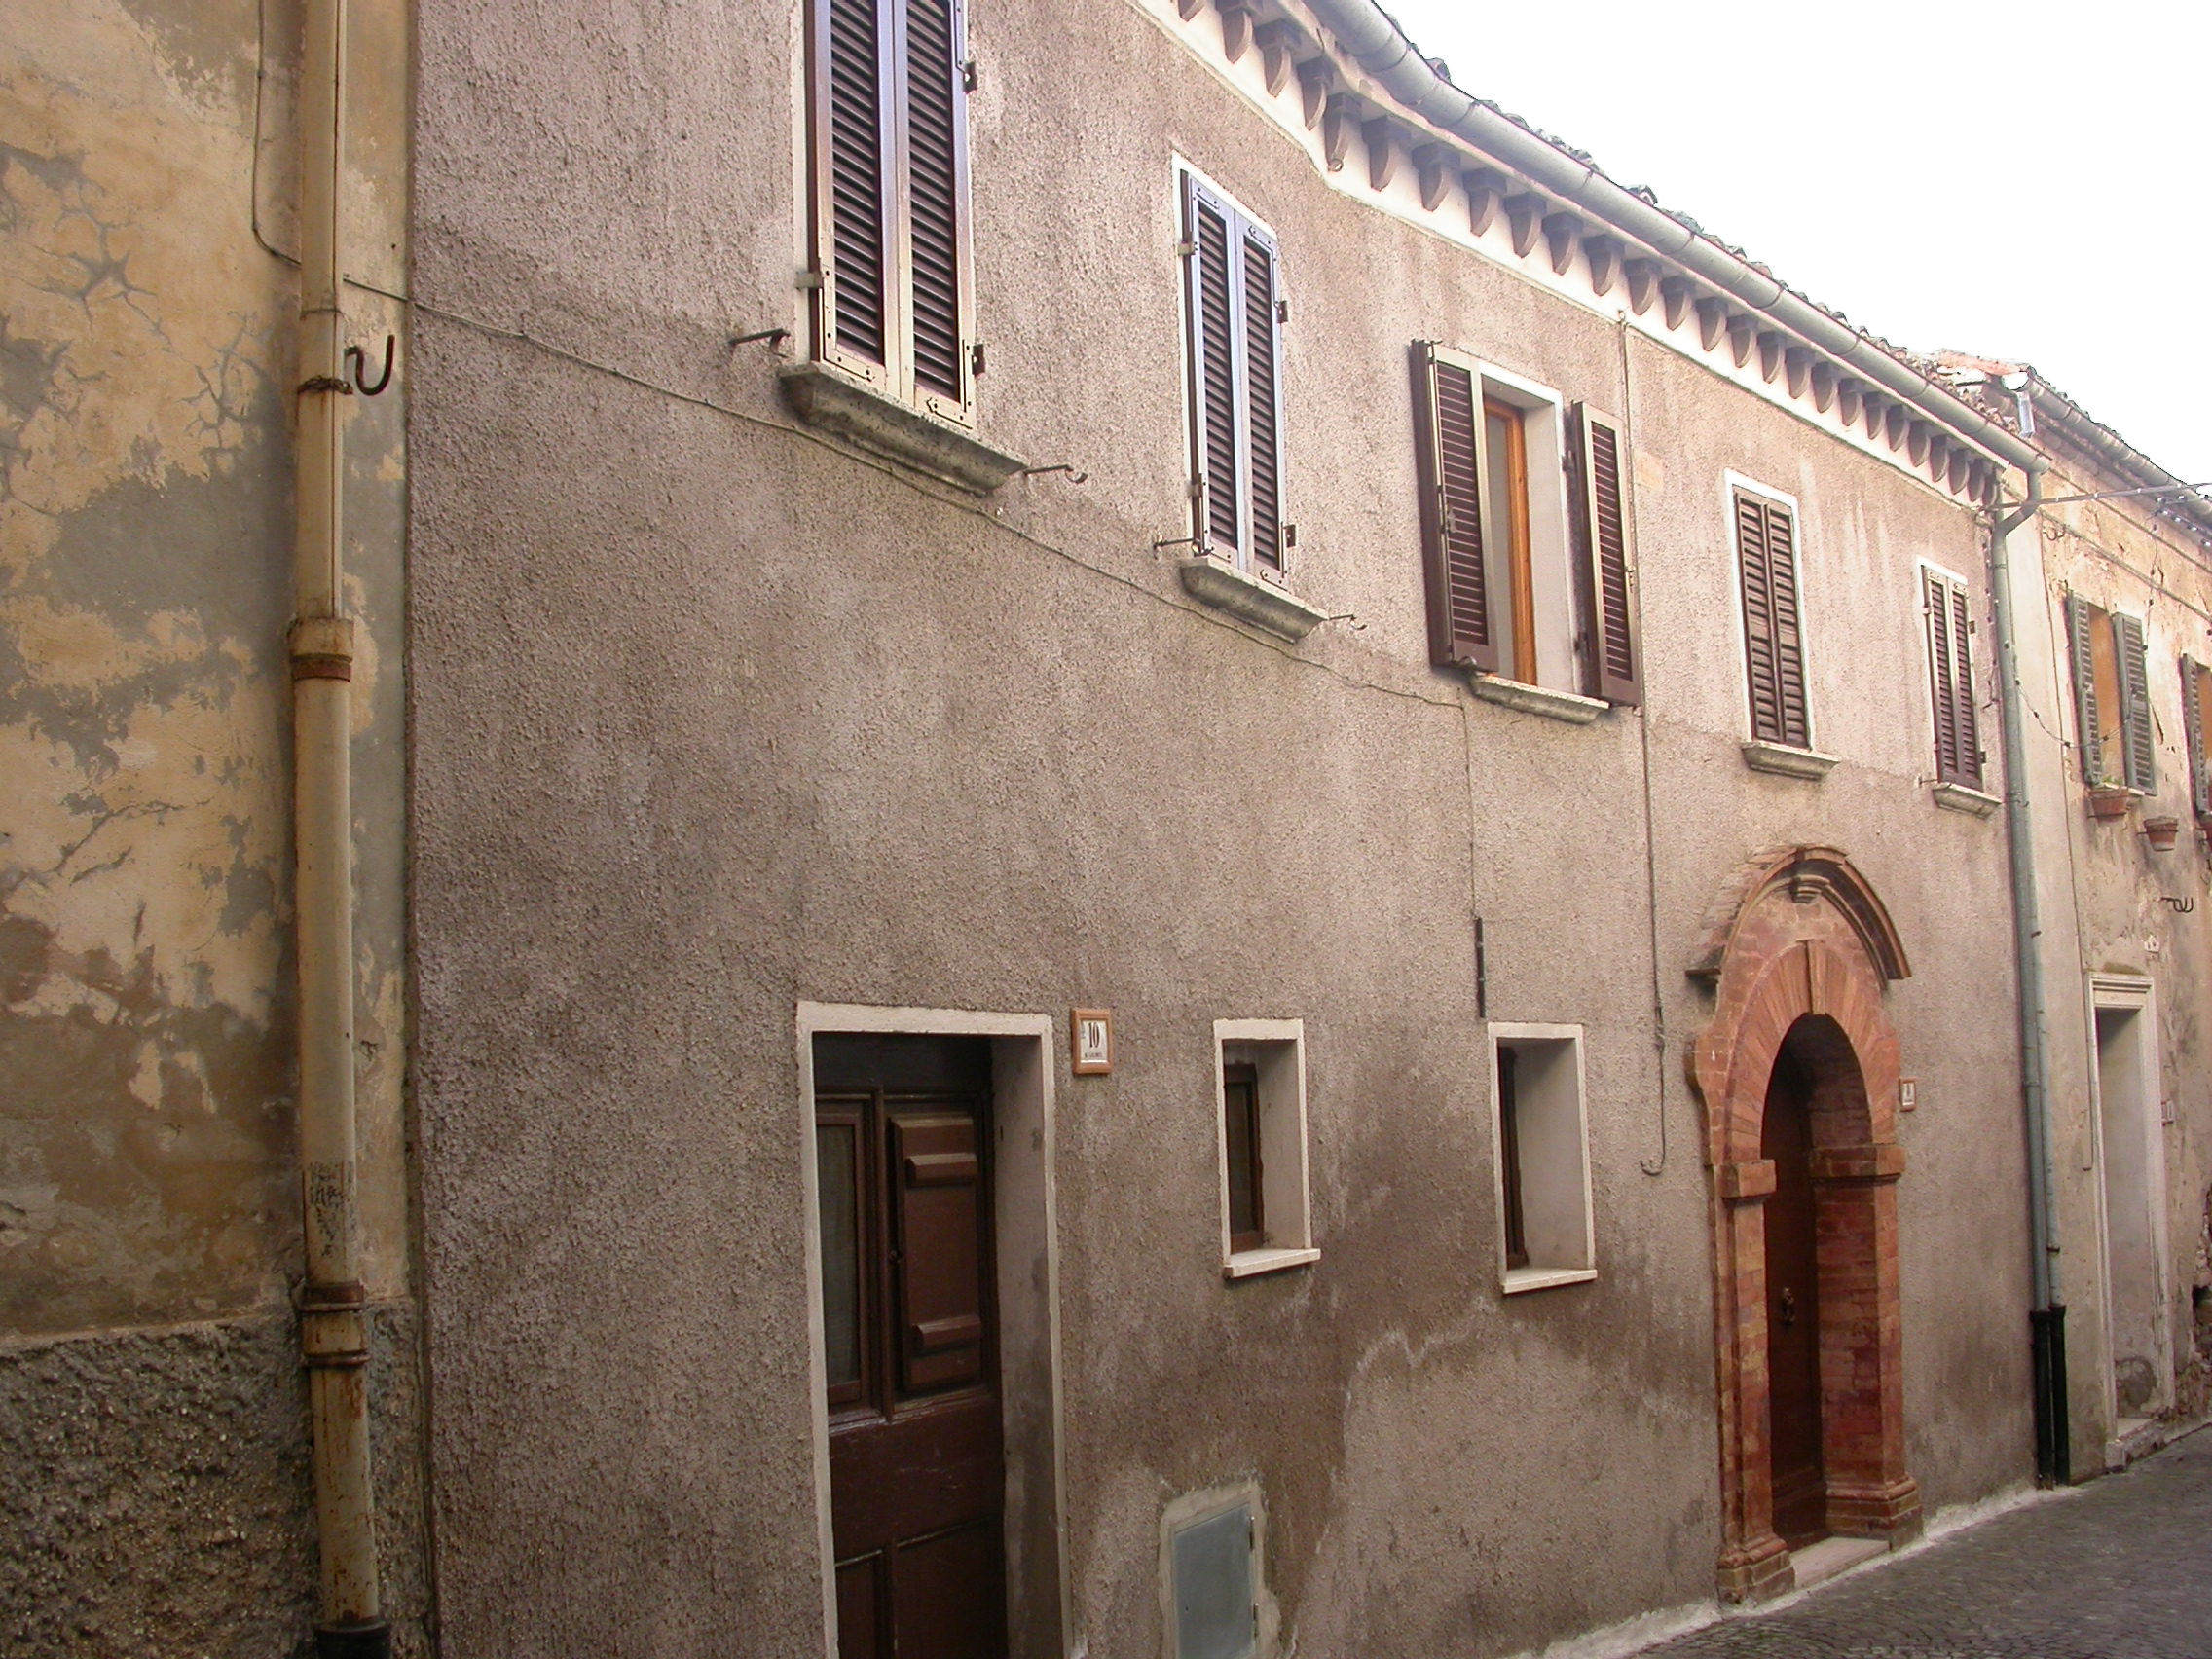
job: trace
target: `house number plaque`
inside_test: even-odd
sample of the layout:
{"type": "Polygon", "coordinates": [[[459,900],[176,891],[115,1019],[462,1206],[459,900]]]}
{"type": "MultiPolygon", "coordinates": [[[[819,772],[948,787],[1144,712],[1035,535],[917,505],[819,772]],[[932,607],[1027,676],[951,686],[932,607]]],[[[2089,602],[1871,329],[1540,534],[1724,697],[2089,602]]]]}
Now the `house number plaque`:
{"type": "Polygon", "coordinates": [[[1113,1065],[1113,1017],[1111,1009],[1076,1009],[1071,1012],[1070,1029],[1072,1069],[1076,1075],[1104,1075],[1111,1072],[1113,1065]]]}

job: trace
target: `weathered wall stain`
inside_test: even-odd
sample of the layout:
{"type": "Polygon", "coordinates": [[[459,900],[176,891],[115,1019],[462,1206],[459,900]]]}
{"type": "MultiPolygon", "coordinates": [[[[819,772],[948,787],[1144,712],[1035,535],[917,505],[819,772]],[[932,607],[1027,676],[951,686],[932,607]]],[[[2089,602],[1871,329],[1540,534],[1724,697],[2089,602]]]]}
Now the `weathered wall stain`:
{"type": "MultiPolygon", "coordinates": [[[[253,209],[288,200],[297,0],[33,0],[11,8],[0,58],[0,1387],[15,1430],[0,1440],[0,1530],[26,1543],[0,1600],[26,1622],[0,1641],[12,1651],[279,1651],[305,1634],[315,1579],[288,1284],[299,1272],[289,943],[289,694],[282,645],[290,611],[292,269],[257,240],[253,209]],[[144,1523],[101,1530],[85,1517],[120,1504],[144,1523]]],[[[362,912],[357,934],[363,1198],[373,1295],[406,1295],[400,1081],[404,1062],[395,618],[404,477],[402,386],[350,423],[349,600],[362,621],[354,693],[362,912]]],[[[348,192],[355,229],[384,287],[404,236],[407,62],[391,46],[404,7],[363,0],[356,34],[380,51],[351,88],[358,155],[389,175],[348,192]]],[[[404,1500],[387,1522],[387,1547],[418,1560],[412,1390],[396,1389],[404,1408],[381,1422],[404,1500]]],[[[394,1598],[401,1618],[420,1616],[419,1586],[394,1598]]],[[[361,330],[390,326],[380,299],[361,330]]]]}

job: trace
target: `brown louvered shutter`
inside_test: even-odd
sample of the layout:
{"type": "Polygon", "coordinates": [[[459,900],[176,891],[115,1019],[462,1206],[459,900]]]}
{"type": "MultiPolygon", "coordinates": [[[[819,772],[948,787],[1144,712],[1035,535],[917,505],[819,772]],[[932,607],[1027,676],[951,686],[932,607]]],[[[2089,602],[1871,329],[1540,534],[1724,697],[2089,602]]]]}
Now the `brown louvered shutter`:
{"type": "Polygon", "coordinates": [[[1588,680],[1595,694],[1615,705],[1635,705],[1641,701],[1641,666],[1631,587],[1619,421],[1580,402],[1574,412],[1572,448],[1576,466],[1580,507],[1578,517],[1591,673],[1588,680]]]}
{"type": "Polygon", "coordinates": [[[1747,654],[1747,671],[1752,735],[1756,740],[1803,748],[1809,743],[1791,517],[1788,509],[1739,491],[1734,497],[1747,654]]]}
{"type": "Polygon", "coordinates": [[[891,143],[893,122],[885,58],[890,18],[883,0],[816,0],[813,44],[816,245],[822,282],[817,307],[818,352],[872,379],[881,379],[891,364],[891,308],[887,282],[891,245],[891,143]]]}
{"type": "Polygon", "coordinates": [[[1280,496],[1280,397],[1276,255],[1272,240],[1247,221],[1241,227],[1238,271],[1241,291],[1248,518],[1246,541],[1254,566],[1278,572],[1282,566],[1280,496]]]}
{"type": "Polygon", "coordinates": [[[1433,343],[1416,341],[1411,349],[1426,592],[1432,662],[1495,674],[1501,661],[1488,592],[1481,520],[1483,495],[1481,403],[1478,374],[1473,361],[1433,343]]]}
{"type": "Polygon", "coordinates": [[[1233,309],[1231,208],[1193,177],[1185,174],[1186,282],[1194,470],[1195,536],[1210,551],[1235,560],[1241,549],[1236,394],[1237,320],[1233,309]]]}
{"type": "Polygon", "coordinates": [[[918,391],[938,414],[965,414],[972,400],[968,356],[971,277],[967,248],[967,164],[962,5],[959,0],[905,0],[904,73],[906,188],[913,377],[918,391]]]}
{"type": "Polygon", "coordinates": [[[1972,682],[1970,638],[1971,612],[1966,588],[1933,571],[1924,571],[1924,608],[1927,619],[1937,779],[1978,790],[1981,782],[1981,766],[1972,682]]]}
{"type": "Polygon", "coordinates": [[[2078,744],[2083,783],[2095,787],[2105,779],[2093,635],[2095,623],[2103,612],[2077,594],[2066,597],[2065,608],[2077,707],[2078,744]]]}
{"type": "Polygon", "coordinates": [[[2206,746],[2208,704],[2212,699],[2212,674],[2205,665],[2186,656],[2181,659],[2185,736],[2191,771],[2193,810],[2200,821],[2212,818],[2212,775],[2208,775],[2206,746]]]}
{"type": "Polygon", "coordinates": [[[2156,742],[2150,707],[2145,636],[2140,618],[2117,612],[2112,616],[2119,661],[2120,686],[2123,781],[2128,788],[2150,793],[2156,786],[2156,742]]]}

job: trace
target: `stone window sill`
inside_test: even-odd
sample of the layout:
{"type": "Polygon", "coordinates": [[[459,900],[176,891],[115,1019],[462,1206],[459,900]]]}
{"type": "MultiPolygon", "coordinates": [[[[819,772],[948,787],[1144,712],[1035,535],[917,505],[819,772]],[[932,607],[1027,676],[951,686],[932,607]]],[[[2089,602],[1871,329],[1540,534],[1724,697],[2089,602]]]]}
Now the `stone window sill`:
{"type": "Polygon", "coordinates": [[[802,421],[948,483],[981,495],[997,489],[1024,468],[1021,460],[986,445],[966,431],[890,397],[840,370],[816,361],[786,366],[778,375],[787,401],[802,421]]]}
{"type": "Polygon", "coordinates": [[[1271,1248],[1238,1252],[1230,1256],[1224,1265],[1223,1272],[1225,1279],[1235,1280],[1308,1266],[1318,1261],[1321,1254],[1317,1248],[1271,1248]]]}
{"type": "Polygon", "coordinates": [[[2000,797],[1961,785],[1950,783],[1936,783],[1931,792],[1937,806],[1982,818],[1990,817],[2002,803],[2000,797]]]}
{"type": "Polygon", "coordinates": [[[1745,764],[1754,771],[1817,782],[1825,778],[1838,762],[1838,757],[1797,747],[1755,741],[1742,742],[1741,749],[1745,764]]]}
{"type": "Polygon", "coordinates": [[[1598,1276],[1595,1269],[1570,1269],[1532,1267],[1508,1270],[1502,1281],[1503,1293],[1508,1296],[1575,1284],[1594,1282],[1598,1276]]]}
{"type": "Polygon", "coordinates": [[[1589,724],[1611,706],[1607,702],[1581,695],[1519,682],[1488,674],[1470,674],[1469,686],[1477,697],[1513,709],[1570,723],[1589,724]]]}
{"type": "Polygon", "coordinates": [[[1299,641],[1329,617],[1274,584],[1238,570],[1226,560],[1208,555],[1195,555],[1177,561],[1182,583],[1193,596],[1246,622],[1290,641],[1299,641]]]}

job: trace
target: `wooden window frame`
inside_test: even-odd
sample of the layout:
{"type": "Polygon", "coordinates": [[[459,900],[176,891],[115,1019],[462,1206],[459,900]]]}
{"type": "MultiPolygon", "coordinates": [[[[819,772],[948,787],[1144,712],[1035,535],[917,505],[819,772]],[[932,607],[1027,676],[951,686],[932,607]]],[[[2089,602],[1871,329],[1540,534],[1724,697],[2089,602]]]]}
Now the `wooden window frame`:
{"type": "Polygon", "coordinates": [[[1528,447],[1527,408],[1497,395],[1487,385],[1481,389],[1482,455],[1489,463],[1491,424],[1497,421],[1504,428],[1506,476],[1502,481],[1486,476],[1484,540],[1499,552],[1507,582],[1513,679],[1524,684],[1539,683],[1528,447]],[[1497,525],[1499,498],[1503,501],[1506,524],[1497,525]]]}
{"type": "Polygon", "coordinates": [[[1730,528],[1739,601],[1738,612],[1750,737],[1753,743],[1810,752],[1815,739],[1805,644],[1808,632],[1803,575],[1802,517],[1794,499],[1731,474],[1728,483],[1730,528]],[[1785,564],[1777,558],[1773,532],[1778,514],[1788,533],[1787,577],[1791,619],[1786,636],[1775,574],[1785,564]],[[1760,687],[1753,648],[1762,616],[1774,658],[1771,708],[1760,687]],[[1798,728],[1791,728],[1787,689],[1789,669],[1794,669],[1800,708],[1798,728]],[[1757,509],[1760,539],[1755,549],[1746,537],[1747,507],[1757,509]],[[1757,573],[1764,591],[1755,591],[1751,577],[1757,573]]]}
{"type": "Polygon", "coordinates": [[[955,372],[960,387],[956,395],[921,386],[915,370],[913,228],[910,143],[911,74],[907,26],[911,0],[844,0],[874,7],[877,49],[878,186],[882,206],[884,360],[880,363],[840,346],[836,329],[837,270],[834,247],[830,26],[834,0],[807,0],[809,229],[812,268],[811,343],[813,355],[890,396],[965,428],[975,424],[975,290],[967,97],[966,0],[944,0],[949,12],[953,237],[956,266],[955,372]]]}
{"type": "Polygon", "coordinates": [[[1233,1254],[1262,1249],[1267,1241],[1265,1188],[1265,1151],[1260,1115],[1258,1069],[1253,1063],[1223,1061],[1222,1070],[1224,1112],[1223,1133],[1232,1173],[1229,1185],[1230,1248],[1233,1254]],[[1249,1218],[1238,1217],[1235,1171],[1239,1141],[1244,1148],[1251,1210],[1249,1218]],[[1239,1227],[1239,1219],[1249,1220],[1249,1226],[1239,1227]],[[1241,1113],[1235,1108],[1241,1092],[1241,1113]]]}
{"type": "Polygon", "coordinates": [[[1495,1051],[1499,1157],[1504,1258],[1508,1272],[1527,1268],[1530,1264],[1522,1182],[1518,1102],[1514,1080],[1519,1052],[1508,1044],[1500,1044],[1495,1051]]]}
{"type": "Polygon", "coordinates": [[[1984,767],[1973,671],[1972,637],[1974,633],[1972,591],[1963,577],[1924,560],[1919,567],[1924,642],[1930,685],[1933,739],[1936,781],[1977,791],[1983,787],[1984,767]]]}
{"type": "Polygon", "coordinates": [[[1287,574],[1288,527],[1283,509],[1286,455],[1282,310],[1282,254],[1275,234],[1235,199],[1188,164],[1176,167],[1184,335],[1185,408],[1190,437],[1189,456],[1193,545],[1249,574],[1281,583],[1287,574]],[[1229,331],[1233,464],[1234,528],[1226,544],[1219,537],[1213,510],[1220,484],[1209,455],[1211,413],[1205,380],[1200,214],[1210,210],[1223,224],[1226,266],[1223,304],[1229,331]],[[1251,261],[1255,242],[1268,259],[1268,292],[1261,297],[1272,386],[1253,387],[1251,261]],[[1257,453],[1262,421],[1272,424],[1272,526],[1256,509],[1257,453]]]}

